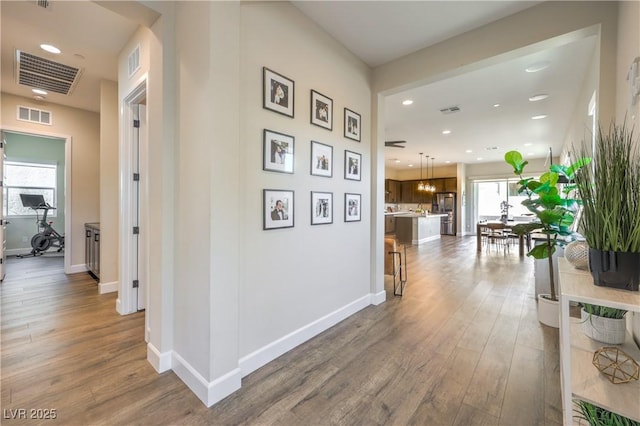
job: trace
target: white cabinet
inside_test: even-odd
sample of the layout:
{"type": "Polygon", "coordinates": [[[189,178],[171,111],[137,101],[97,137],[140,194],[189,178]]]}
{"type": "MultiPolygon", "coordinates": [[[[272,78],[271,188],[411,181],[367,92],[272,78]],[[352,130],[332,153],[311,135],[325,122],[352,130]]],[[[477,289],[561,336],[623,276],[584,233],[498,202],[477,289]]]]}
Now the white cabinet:
{"type": "MultiPolygon", "coordinates": [[[[640,293],[596,286],[589,272],[575,269],[563,258],[558,258],[558,265],[561,291],[560,298],[560,356],[563,411],[564,425],[576,424],[573,419],[574,399],[586,401],[634,420],[640,421],[640,381],[623,384],[613,384],[591,364],[595,350],[605,346],[612,346],[592,340],[583,334],[580,319],[570,317],[570,301],[594,304],[627,310],[631,312],[640,312],[640,293]]],[[[628,332],[627,341],[621,348],[635,360],[640,363],[640,350],[628,332]]]]}

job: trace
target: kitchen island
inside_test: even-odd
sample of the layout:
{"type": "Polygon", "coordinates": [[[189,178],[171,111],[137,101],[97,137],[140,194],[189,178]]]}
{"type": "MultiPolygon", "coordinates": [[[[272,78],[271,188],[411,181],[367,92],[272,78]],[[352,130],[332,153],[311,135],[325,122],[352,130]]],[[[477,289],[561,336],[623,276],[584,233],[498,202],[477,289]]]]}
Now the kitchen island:
{"type": "Polygon", "coordinates": [[[440,238],[441,234],[441,218],[448,216],[445,214],[422,214],[409,213],[405,214],[395,214],[396,224],[395,230],[396,232],[396,238],[399,242],[407,244],[420,244],[428,241],[432,241],[440,238]]]}

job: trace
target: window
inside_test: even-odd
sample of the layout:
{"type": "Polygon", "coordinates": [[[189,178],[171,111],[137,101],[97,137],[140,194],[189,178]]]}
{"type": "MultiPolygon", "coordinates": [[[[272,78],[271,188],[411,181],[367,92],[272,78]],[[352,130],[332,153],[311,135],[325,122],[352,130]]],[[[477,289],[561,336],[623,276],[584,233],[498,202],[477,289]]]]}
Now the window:
{"type": "MultiPolygon", "coordinates": [[[[42,194],[46,202],[52,206],[56,206],[56,190],[57,166],[50,164],[41,164],[7,161],[5,164],[5,201],[4,210],[5,216],[35,216],[34,209],[23,207],[20,196],[21,193],[28,194],[42,194]]],[[[56,210],[49,210],[49,217],[56,217],[56,210]]]]}
{"type": "Polygon", "coordinates": [[[516,216],[530,216],[531,212],[526,207],[521,204],[527,197],[523,194],[518,194],[519,185],[518,180],[512,179],[498,179],[490,181],[479,181],[475,182],[475,188],[477,196],[477,214],[479,219],[493,219],[500,218],[502,212],[501,203],[506,201],[509,206],[508,214],[510,218],[516,216]]]}

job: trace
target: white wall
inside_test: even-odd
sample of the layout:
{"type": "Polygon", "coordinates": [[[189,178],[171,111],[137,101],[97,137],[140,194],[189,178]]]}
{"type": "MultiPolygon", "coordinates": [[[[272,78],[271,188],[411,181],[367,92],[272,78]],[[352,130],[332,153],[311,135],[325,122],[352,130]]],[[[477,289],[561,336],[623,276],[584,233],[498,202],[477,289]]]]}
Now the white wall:
{"type": "Polygon", "coordinates": [[[288,3],[242,3],[242,97],[241,158],[242,176],[243,269],[240,305],[241,330],[240,353],[245,356],[369,294],[370,290],[370,188],[371,170],[363,166],[361,182],[344,180],[344,149],[362,153],[362,164],[370,163],[370,71],[365,65],[288,3]],[[262,132],[264,128],[295,136],[295,174],[291,175],[262,171],[262,132]],[[263,65],[295,81],[295,119],[262,108],[262,69],[263,65]],[[266,189],[290,189],[295,191],[295,228],[262,231],[262,191],[266,189]],[[334,165],[332,178],[310,176],[310,140],[319,141],[333,146],[334,165]],[[310,92],[311,88],[333,99],[333,131],[310,125],[310,92]],[[310,226],[310,191],[333,191],[333,225],[310,226]],[[346,106],[362,115],[361,144],[343,137],[343,110],[346,106]],[[362,222],[344,223],[344,192],[362,193],[362,222]]]}
{"type": "Polygon", "coordinates": [[[100,85],[100,220],[101,231],[100,238],[100,285],[110,284],[115,290],[119,275],[118,245],[119,241],[119,201],[118,146],[118,88],[116,82],[103,80],[100,85]]]}
{"type": "Polygon", "coordinates": [[[65,243],[66,256],[70,256],[70,264],[75,273],[84,270],[84,223],[99,221],[99,151],[100,129],[99,114],[93,112],[52,104],[36,102],[30,99],[2,93],[2,124],[3,128],[41,134],[54,134],[58,136],[72,136],[71,169],[71,183],[67,182],[67,188],[72,194],[70,211],[66,213],[71,216],[71,229],[66,231],[67,235],[65,243]],[[52,111],[52,126],[47,126],[17,120],[17,105],[52,111]],[[71,231],[71,238],[67,237],[71,231]]]}
{"type": "Polygon", "coordinates": [[[636,131],[640,126],[640,97],[636,98],[636,104],[631,106],[629,100],[629,87],[627,79],[628,72],[632,62],[635,58],[640,57],[640,1],[619,1],[617,44],[617,63],[616,80],[617,84],[616,99],[616,117],[618,123],[623,123],[626,114],[628,124],[631,126],[635,125],[636,131]]]}

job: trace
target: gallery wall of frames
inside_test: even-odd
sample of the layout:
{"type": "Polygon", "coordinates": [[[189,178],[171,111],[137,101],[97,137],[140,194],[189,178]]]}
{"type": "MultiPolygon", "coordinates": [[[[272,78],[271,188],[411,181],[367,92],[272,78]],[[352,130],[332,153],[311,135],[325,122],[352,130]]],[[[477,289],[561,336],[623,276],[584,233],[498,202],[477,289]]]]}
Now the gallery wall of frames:
{"type": "MultiPolygon", "coordinates": [[[[262,168],[264,172],[288,174],[306,173],[306,171],[295,170],[296,158],[296,143],[310,143],[309,174],[320,181],[321,191],[309,189],[307,194],[296,194],[293,189],[281,188],[277,189],[263,188],[262,202],[263,230],[270,230],[295,227],[296,203],[310,203],[310,225],[328,225],[334,223],[335,205],[341,206],[339,213],[344,222],[360,222],[362,215],[362,191],[336,194],[332,191],[334,179],[362,182],[362,154],[358,152],[358,145],[361,141],[362,115],[344,106],[340,119],[343,120],[344,135],[337,135],[334,131],[334,116],[333,99],[327,94],[311,89],[309,95],[310,111],[309,126],[315,125],[328,130],[327,136],[321,140],[298,140],[285,129],[263,129],[262,142],[262,168]],[[344,171],[343,176],[334,176],[334,165],[336,161],[343,161],[344,171]],[[353,149],[348,145],[353,143],[353,149]]],[[[263,86],[263,108],[295,119],[295,80],[276,71],[263,66],[262,72],[263,86]]]]}

